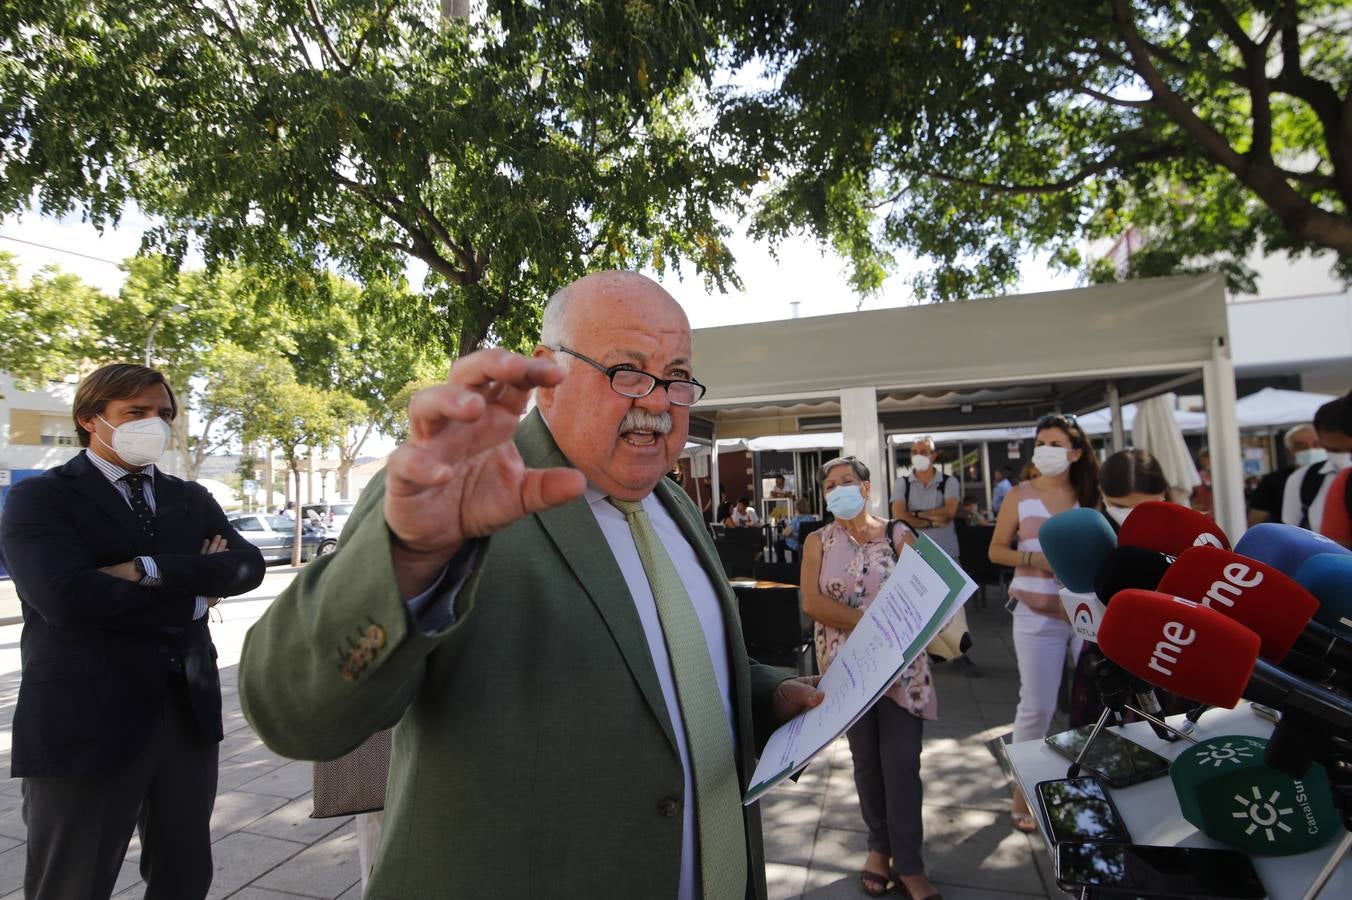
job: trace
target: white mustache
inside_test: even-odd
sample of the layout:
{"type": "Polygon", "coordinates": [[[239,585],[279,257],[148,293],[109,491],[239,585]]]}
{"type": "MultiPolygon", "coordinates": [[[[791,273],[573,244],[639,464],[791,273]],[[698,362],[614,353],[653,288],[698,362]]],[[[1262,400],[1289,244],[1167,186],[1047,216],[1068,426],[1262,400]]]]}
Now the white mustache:
{"type": "Polygon", "coordinates": [[[631,408],[626,414],[619,429],[620,434],[632,431],[650,431],[660,435],[665,435],[670,432],[672,425],[671,418],[668,413],[652,414],[640,409],[631,408]]]}

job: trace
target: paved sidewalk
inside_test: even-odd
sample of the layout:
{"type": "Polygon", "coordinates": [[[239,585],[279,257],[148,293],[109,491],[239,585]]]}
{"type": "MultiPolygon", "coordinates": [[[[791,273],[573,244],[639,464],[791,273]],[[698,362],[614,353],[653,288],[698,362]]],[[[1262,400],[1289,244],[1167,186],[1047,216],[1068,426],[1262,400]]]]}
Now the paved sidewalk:
{"type": "MultiPolygon", "coordinates": [[[[967,667],[948,664],[936,668],[940,719],[927,726],[922,763],[925,792],[926,863],[932,879],[948,900],[1020,900],[1031,897],[1059,897],[1039,837],[1020,834],[1010,827],[1006,781],[985,743],[1009,730],[1018,693],[1007,616],[993,597],[987,609],[968,609],[980,677],[971,677],[967,667]]],[[[216,872],[210,897],[262,900],[313,898],[355,900],[359,897],[355,830],[351,819],[310,820],[311,766],[274,755],[260,742],[240,712],[234,664],[222,667],[226,737],[221,749],[219,791],[212,826],[216,872]]],[[[823,900],[862,897],[856,874],[867,850],[856,798],[848,749],[843,738],[814,761],[797,784],[778,787],[762,803],[771,900],[823,900]]],[[[20,810],[20,782],[0,780],[0,900],[21,896],[25,833],[20,810]]],[[[234,649],[246,629],[290,576],[289,570],[273,570],[256,596],[231,600],[226,624],[214,627],[223,662],[239,658],[234,649]]],[[[8,772],[9,731],[18,685],[17,670],[0,675],[1,763],[8,772]]],[[[138,876],[139,845],[134,838],[114,896],[140,897],[145,889],[138,876]]],[[[0,628],[0,650],[14,649],[18,627],[0,628]]],[[[0,582],[0,605],[8,585],[0,582]]]]}

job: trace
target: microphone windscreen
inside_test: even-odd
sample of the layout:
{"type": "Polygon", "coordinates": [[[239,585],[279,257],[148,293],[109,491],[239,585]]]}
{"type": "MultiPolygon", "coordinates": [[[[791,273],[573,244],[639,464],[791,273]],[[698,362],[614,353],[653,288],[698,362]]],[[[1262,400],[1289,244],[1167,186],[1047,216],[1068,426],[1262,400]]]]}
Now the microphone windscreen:
{"type": "Polygon", "coordinates": [[[1214,611],[1187,600],[1157,592],[1129,589],[1117,594],[1109,604],[1098,632],[1099,647],[1109,658],[1134,675],[1185,698],[1218,707],[1233,708],[1241,698],[1258,660],[1260,641],[1256,633],[1214,611]]]}
{"type": "Polygon", "coordinates": [[[1175,504],[1159,501],[1148,501],[1132,508],[1118,534],[1118,545],[1123,546],[1134,546],[1152,550],[1175,557],[1192,546],[1215,546],[1230,550],[1230,543],[1218,525],[1206,516],[1194,510],[1175,504]]]}
{"type": "Polygon", "coordinates": [[[1037,532],[1041,549],[1056,576],[1066,588],[1078,594],[1094,590],[1094,579],[1103,561],[1117,545],[1117,539],[1105,516],[1095,509],[1074,508],[1055,515],[1043,522],[1037,532]]]}
{"type": "Polygon", "coordinates": [[[1127,589],[1156,590],[1171,564],[1171,558],[1159,552],[1138,547],[1121,546],[1114,549],[1103,562],[1094,581],[1094,591],[1103,603],[1109,603],[1116,594],[1127,589]]]}
{"type": "Polygon", "coordinates": [[[1314,617],[1316,621],[1328,627],[1338,629],[1352,629],[1352,554],[1329,554],[1312,555],[1301,563],[1295,575],[1295,580],[1310,592],[1319,602],[1319,608],[1314,617]]]}
{"type": "Polygon", "coordinates": [[[1306,559],[1318,554],[1352,555],[1352,551],[1321,535],[1296,526],[1279,523],[1261,523],[1248,530],[1240,539],[1234,548],[1236,552],[1269,565],[1293,577],[1306,559]]]}
{"type": "Polygon", "coordinates": [[[1319,606],[1318,600],[1297,582],[1277,569],[1232,551],[1209,547],[1196,547],[1183,552],[1158,585],[1160,591],[1202,604],[1246,626],[1259,636],[1261,644],[1260,656],[1272,662],[1280,662],[1287,654],[1319,606]]]}

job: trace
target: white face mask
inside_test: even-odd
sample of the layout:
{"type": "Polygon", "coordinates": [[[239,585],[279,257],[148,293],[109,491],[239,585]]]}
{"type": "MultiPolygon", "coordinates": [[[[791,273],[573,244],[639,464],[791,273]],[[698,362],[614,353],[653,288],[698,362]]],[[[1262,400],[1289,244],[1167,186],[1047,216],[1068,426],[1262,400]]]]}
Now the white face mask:
{"type": "Polygon", "coordinates": [[[929,456],[921,454],[912,454],[911,461],[913,470],[918,473],[927,471],[931,468],[932,462],[929,456]]]}
{"type": "Polygon", "coordinates": [[[1043,474],[1051,476],[1059,475],[1067,471],[1071,464],[1068,458],[1069,450],[1065,448],[1046,445],[1035,447],[1032,457],[1033,465],[1043,474]]]}
{"type": "Polygon", "coordinates": [[[99,414],[98,419],[113,429],[113,439],[111,445],[96,436],[105,446],[109,446],[123,462],[132,467],[142,467],[156,463],[162,455],[168,443],[170,433],[168,424],[159,416],[134,420],[115,427],[99,414]]]}
{"type": "Polygon", "coordinates": [[[1333,466],[1335,470],[1341,471],[1352,466],[1352,452],[1346,451],[1341,452],[1327,451],[1326,456],[1327,461],[1333,466]]]}
{"type": "Polygon", "coordinates": [[[1319,448],[1310,448],[1298,451],[1294,454],[1294,458],[1296,465],[1301,466],[1311,465],[1322,462],[1328,457],[1323,449],[1319,448]]]}
{"type": "Polygon", "coordinates": [[[1119,527],[1122,526],[1133,509],[1129,507],[1122,507],[1109,504],[1105,504],[1105,512],[1119,527]]]}

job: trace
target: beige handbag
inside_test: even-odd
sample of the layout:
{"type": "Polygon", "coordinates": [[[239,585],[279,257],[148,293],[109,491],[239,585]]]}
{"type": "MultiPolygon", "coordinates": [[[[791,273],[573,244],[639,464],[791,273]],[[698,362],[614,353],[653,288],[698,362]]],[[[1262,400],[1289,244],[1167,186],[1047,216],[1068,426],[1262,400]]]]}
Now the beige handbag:
{"type": "Polygon", "coordinates": [[[376,733],[352,751],[334,760],[314,762],[313,818],[339,817],[382,810],[385,804],[387,782],[392,742],[391,730],[387,729],[376,733]]]}
{"type": "Polygon", "coordinates": [[[965,654],[973,644],[968,628],[965,610],[961,605],[947,624],[940,630],[931,643],[927,646],[926,651],[932,658],[942,661],[951,661],[965,654]]]}

